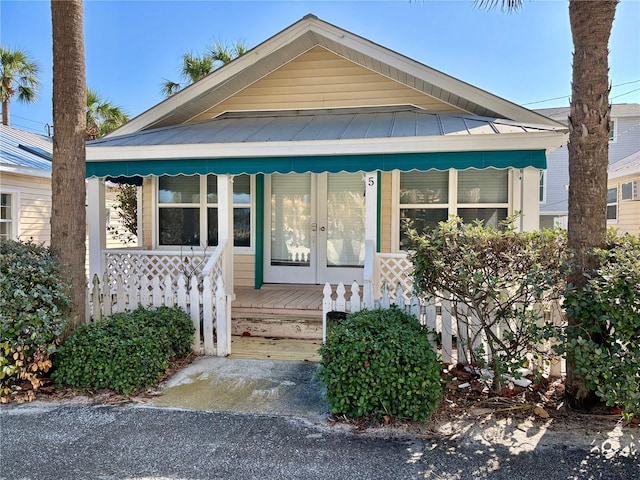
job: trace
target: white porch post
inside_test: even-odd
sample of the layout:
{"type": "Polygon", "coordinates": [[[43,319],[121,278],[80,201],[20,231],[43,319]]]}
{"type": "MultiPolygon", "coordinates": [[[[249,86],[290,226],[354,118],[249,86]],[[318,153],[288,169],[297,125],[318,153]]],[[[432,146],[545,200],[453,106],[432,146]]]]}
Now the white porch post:
{"type": "Polygon", "coordinates": [[[377,233],[378,175],[376,171],[365,173],[365,247],[364,270],[364,284],[363,299],[365,307],[370,309],[374,308],[374,300],[377,283],[376,245],[377,233]]]}
{"type": "Polygon", "coordinates": [[[89,281],[91,281],[96,273],[101,279],[105,270],[105,261],[103,252],[106,247],[105,183],[103,179],[93,177],[87,180],[87,230],[89,250],[89,281]]]}
{"type": "Polygon", "coordinates": [[[218,331],[217,356],[225,356],[231,354],[231,304],[234,298],[233,249],[233,176],[229,175],[218,175],[217,179],[218,201],[218,243],[220,244],[226,241],[226,247],[223,253],[222,260],[222,269],[225,295],[226,295],[224,322],[219,322],[222,319],[221,312],[218,312],[218,331]]]}
{"type": "Polygon", "coordinates": [[[512,199],[513,211],[520,211],[521,215],[516,221],[516,226],[519,231],[530,231],[537,230],[539,226],[540,180],[540,170],[533,167],[526,167],[526,168],[513,170],[512,183],[512,199]]]}

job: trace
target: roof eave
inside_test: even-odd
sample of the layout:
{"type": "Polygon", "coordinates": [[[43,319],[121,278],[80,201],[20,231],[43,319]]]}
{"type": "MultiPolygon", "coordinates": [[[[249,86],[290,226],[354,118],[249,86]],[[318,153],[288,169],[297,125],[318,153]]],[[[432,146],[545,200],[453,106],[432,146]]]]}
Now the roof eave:
{"type": "Polygon", "coordinates": [[[562,132],[518,133],[482,136],[478,135],[459,135],[400,138],[304,141],[201,144],[103,147],[87,147],[87,162],[111,161],[162,160],[212,158],[261,158],[279,156],[316,156],[415,153],[499,151],[516,150],[544,150],[548,152],[562,145],[566,135],[562,132]]]}

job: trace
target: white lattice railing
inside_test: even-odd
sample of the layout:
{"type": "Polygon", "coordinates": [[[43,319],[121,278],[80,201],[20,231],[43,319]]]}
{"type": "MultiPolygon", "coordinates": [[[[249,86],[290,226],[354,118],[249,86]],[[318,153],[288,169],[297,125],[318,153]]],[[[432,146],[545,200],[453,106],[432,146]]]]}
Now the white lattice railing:
{"type": "Polygon", "coordinates": [[[188,280],[193,276],[200,278],[203,268],[212,254],[208,252],[182,251],[163,251],[128,249],[104,250],[106,271],[113,286],[113,279],[119,276],[127,282],[130,277],[137,278],[146,277],[149,281],[157,277],[171,277],[175,288],[177,285],[177,279],[180,274],[184,275],[188,280]]]}
{"type": "Polygon", "coordinates": [[[413,286],[411,274],[413,266],[406,253],[380,253],[376,254],[377,264],[377,284],[374,286],[377,299],[384,285],[388,286],[391,299],[395,300],[397,286],[401,286],[406,302],[410,299],[413,286]]]}

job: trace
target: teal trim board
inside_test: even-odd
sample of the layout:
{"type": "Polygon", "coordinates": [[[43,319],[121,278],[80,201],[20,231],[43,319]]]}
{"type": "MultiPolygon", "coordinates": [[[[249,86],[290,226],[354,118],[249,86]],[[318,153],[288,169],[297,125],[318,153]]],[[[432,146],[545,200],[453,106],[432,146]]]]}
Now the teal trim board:
{"type": "Polygon", "coordinates": [[[256,176],[255,183],[255,232],[254,236],[255,240],[255,268],[254,289],[260,289],[263,284],[264,274],[264,208],[265,204],[264,199],[264,175],[260,174],[256,176]]]}
{"type": "Polygon", "coordinates": [[[397,169],[402,171],[435,169],[440,170],[477,168],[519,168],[534,167],[540,169],[546,169],[546,156],[544,150],[515,150],[517,151],[473,152],[450,152],[395,154],[318,156],[286,157],[242,158],[193,159],[145,160],[89,161],[86,165],[86,177],[103,177],[165,175],[226,174],[236,175],[241,174],[302,173],[345,172],[371,171],[375,170],[386,171],[397,169]]]}

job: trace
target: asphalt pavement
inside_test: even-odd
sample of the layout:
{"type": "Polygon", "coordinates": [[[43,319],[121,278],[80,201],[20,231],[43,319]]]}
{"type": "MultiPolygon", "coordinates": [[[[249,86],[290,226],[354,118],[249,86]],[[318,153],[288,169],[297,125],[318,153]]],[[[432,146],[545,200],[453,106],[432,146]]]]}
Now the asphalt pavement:
{"type": "Polygon", "coordinates": [[[0,407],[0,480],[132,479],[183,480],[208,479],[504,479],[599,479],[636,480],[640,478],[637,429],[617,435],[613,431],[583,436],[576,442],[576,435],[519,422],[498,425],[479,420],[462,434],[442,437],[386,427],[359,433],[345,425],[328,421],[328,409],[322,398],[322,388],[315,375],[317,364],[302,362],[271,362],[255,364],[248,360],[201,359],[175,376],[160,396],[147,403],[131,403],[113,406],[91,405],[88,401],[44,402],[0,407]]]}

